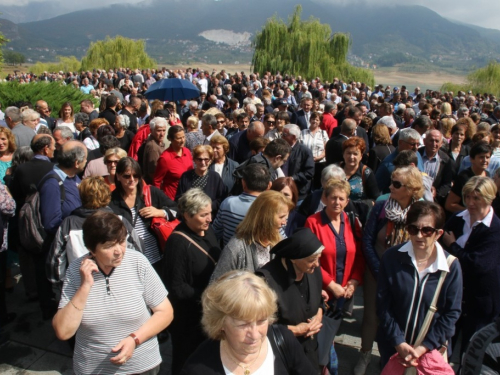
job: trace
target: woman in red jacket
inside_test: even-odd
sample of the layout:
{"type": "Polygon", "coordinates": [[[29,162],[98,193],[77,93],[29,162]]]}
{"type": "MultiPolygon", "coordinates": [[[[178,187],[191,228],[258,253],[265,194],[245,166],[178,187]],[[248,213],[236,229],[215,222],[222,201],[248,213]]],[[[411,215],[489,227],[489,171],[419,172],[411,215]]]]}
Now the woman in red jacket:
{"type": "MultiPolygon", "coordinates": [[[[326,204],[325,208],[307,219],[305,226],[311,229],[325,247],[320,259],[323,282],[323,289],[329,294],[329,305],[336,301],[336,308],[341,309],[345,302],[352,298],[356,288],[362,281],[364,269],[364,260],[359,239],[361,230],[359,220],[351,220],[357,228],[353,228],[348,216],[344,211],[350,195],[350,186],[348,181],[332,179],[325,186],[323,192],[323,200],[326,204]]],[[[332,371],[336,367],[334,363],[336,356],[332,345],[329,367],[332,371]]]]}

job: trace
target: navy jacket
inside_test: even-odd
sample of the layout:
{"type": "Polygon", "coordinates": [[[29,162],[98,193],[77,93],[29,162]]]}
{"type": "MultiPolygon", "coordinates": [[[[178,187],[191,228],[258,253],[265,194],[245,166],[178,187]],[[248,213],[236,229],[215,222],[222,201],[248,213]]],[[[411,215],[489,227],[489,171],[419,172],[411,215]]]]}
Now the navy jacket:
{"type": "MultiPolygon", "coordinates": [[[[463,249],[456,243],[451,244],[448,251],[459,259],[463,270],[464,288],[464,316],[468,317],[471,324],[475,324],[475,331],[494,321],[495,317],[500,314],[500,253],[499,249],[500,237],[500,220],[495,214],[489,228],[482,223],[474,227],[467,242],[463,249]]],[[[455,215],[445,224],[445,231],[452,231],[457,239],[463,234],[464,219],[455,215]]]]}
{"type": "MultiPolygon", "coordinates": [[[[395,346],[405,342],[413,345],[418,335],[434,295],[441,271],[428,274],[419,282],[419,275],[407,252],[398,251],[405,244],[401,244],[387,250],[382,259],[377,284],[377,315],[379,319],[379,325],[377,339],[383,365],[387,362],[390,356],[396,352],[395,346]]],[[[446,341],[450,342],[455,332],[455,325],[461,313],[462,291],[462,274],[459,261],[455,260],[450,267],[450,271],[444,281],[437,303],[437,310],[431,323],[427,334],[423,341],[423,345],[431,350],[440,348],[446,341]]]]}
{"type": "Polygon", "coordinates": [[[241,164],[252,156],[250,147],[250,143],[247,137],[247,130],[236,133],[232,136],[229,142],[230,144],[230,150],[228,156],[233,160],[241,164]]]}
{"type": "Polygon", "coordinates": [[[363,232],[363,237],[362,241],[363,245],[363,251],[366,263],[374,278],[377,279],[380,265],[380,259],[375,249],[375,243],[377,239],[377,234],[389,220],[385,217],[385,206],[388,200],[382,200],[377,202],[376,202],[370,213],[363,232]]]}

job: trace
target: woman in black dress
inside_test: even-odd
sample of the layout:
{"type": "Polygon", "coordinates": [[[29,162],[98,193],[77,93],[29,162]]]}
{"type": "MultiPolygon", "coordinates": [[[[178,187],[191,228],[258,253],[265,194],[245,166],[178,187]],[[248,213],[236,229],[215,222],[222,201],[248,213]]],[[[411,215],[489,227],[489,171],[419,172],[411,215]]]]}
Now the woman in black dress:
{"type": "Polygon", "coordinates": [[[173,374],[178,374],[185,361],[205,338],[200,323],[202,314],[201,301],[201,295],[207,286],[220,254],[220,249],[214,232],[209,225],[212,220],[211,211],[211,200],[199,187],[188,190],[179,200],[178,207],[181,222],[167,240],[165,255],[163,261],[163,272],[162,279],[169,293],[169,298],[175,311],[174,320],[169,328],[172,337],[173,353],[173,374]]]}
{"type": "Polygon", "coordinates": [[[276,292],[278,299],[277,323],[287,325],[288,329],[295,335],[315,369],[319,369],[318,344],[316,335],[322,326],[322,274],[319,265],[319,259],[324,248],[322,244],[309,228],[301,228],[291,236],[277,244],[271,251],[275,258],[256,272],[256,274],[265,278],[269,286],[276,292]]]}

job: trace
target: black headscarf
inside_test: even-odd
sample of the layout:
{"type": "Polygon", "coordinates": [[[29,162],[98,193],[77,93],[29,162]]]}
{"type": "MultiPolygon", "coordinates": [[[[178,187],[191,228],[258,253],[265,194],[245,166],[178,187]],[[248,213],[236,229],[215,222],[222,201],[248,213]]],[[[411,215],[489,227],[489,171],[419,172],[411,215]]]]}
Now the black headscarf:
{"type": "Polygon", "coordinates": [[[323,245],[312,231],[308,228],[298,228],[293,234],[293,235],[279,242],[270,252],[278,258],[284,258],[293,260],[306,258],[325,247],[323,245]]]}

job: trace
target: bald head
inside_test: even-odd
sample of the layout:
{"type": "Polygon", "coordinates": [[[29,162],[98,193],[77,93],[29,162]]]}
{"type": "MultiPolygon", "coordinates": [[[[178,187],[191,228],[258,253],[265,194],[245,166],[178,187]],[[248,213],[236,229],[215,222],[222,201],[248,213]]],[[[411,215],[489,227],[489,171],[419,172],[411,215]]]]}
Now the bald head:
{"type": "Polygon", "coordinates": [[[253,121],[249,126],[247,130],[247,138],[250,142],[251,141],[259,137],[260,137],[264,136],[265,132],[265,128],[263,123],[259,121],[253,121]]]}
{"type": "Polygon", "coordinates": [[[71,140],[62,145],[60,155],[59,153],[58,159],[59,167],[65,171],[69,175],[74,175],[84,170],[87,158],[87,149],[83,143],[79,141],[71,140]]]}

